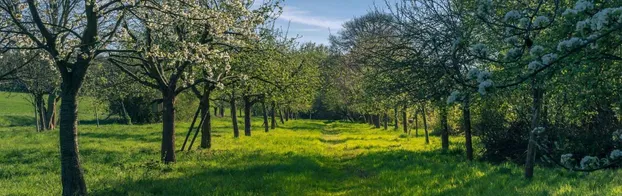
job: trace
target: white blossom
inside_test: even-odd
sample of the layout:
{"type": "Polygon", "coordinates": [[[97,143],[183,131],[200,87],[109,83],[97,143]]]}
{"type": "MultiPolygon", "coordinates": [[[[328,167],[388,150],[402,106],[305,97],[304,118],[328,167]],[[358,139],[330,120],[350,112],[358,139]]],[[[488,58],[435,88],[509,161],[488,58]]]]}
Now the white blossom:
{"type": "Polygon", "coordinates": [[[482,71],[480,71],[477,76],[477,81],[480,82],[480,83],[485,81],[491,78],[492,76],[491,72],[490,72],[486,70],[482,71]]]}
{"type": "Polygon", "coordinates": [[[536,60],[534,61],[533,61],[528,64],[528,68],[530,71],[534,71],[542,67],[543,65],[540,61],[536,60]]]}
{"type": "Polygon", "coordinates": [[[489,80],[486,80],[480,83],[478,87],[478,92],[482,95],[486,95],[487,93],[486,89],[493,86],[493,84],[492,80],[488,79],[489,80]]]}
{"type": "Polygon", "coordinates": [[[558,57],[557,54],[553,53],[548,53],[550,54],[545,54],[547,55],[542,56],[542,63],[545,65],[549,65],[556,60],[557,60],[558,57]]]}
{"type": "Polygon", "coordinates": [[[581,12],[590,10],[594,8],[594,5],[592,1],[588,0],[580,0],[575,3],[574,10],[581,12]]]}
{"type": "Polygon", "coordinates": [[[447,103],[450,104],[454,103],[455,102],[460,99],[460,92],[456,90],[454,90],[447,99],[447,103]]]}
{"type": "Polygon", "coordinates": [[[560,156],[562,157],[561,158],[560,163],[568,167],[572,167],[573,158],[573,154],[565,154],[560,156]]]}
{"type": "Polygon", "coordinates": [[[585,44],[585,41],[583,39],[575,37],[573,37],[567,40],[564,40],[558,43],[557,50],[562,52],[567,51],[569,51],[579,47],[584,44],[585,44]]]}
{"type": "Polygon", "coordinates": [[[518,45],[520,40],[519,39],[517,36],[511,36],[509,37],[504,39],[504,42],[509,43],[507,44],[518,45]]]}
{"type": "Polygon", "coordinates": [[[585,156],[580,162],[580,167],[583,169],[590,169],[597,168],[599,165],[599,160],[597,157],[589,156],[585,156]]]}
{"type": "Polygon", "coordinates": [[[615,150],[614,150],[610,153],[610,157],[609,158],[613,160],[615,160],[619,158],[622,158],[622,151],[617,149],[615,150]]]}
{"type": "Polygon", "coordinates": [[[520,48],[513,48],[509,50],[506,55],[506,59],[510,60],[514,60],[520,58],[522,56],[523,52],[524,51],[520,48]]]}
{"type": "Polygon", "coordinates": [[[583,34],[587,31],[589,31],[591,26],[590,24],[591,20],[589,19],[585,19],[587,20],[584,20],[577,22],[575,29],[576,32],[579,33],[583,34]]]}
{"type": "Polygon", "coordinates": [[[507,12],[504,17],[505,22],[506,21],[510,21],[518,19],[522,17],[521,13],[519,11],[513,10],[508,12],[507,12]]]}
{"type": "Polygon", "coordinates": [[[528,18],[522,18],[520,19],[519,20],[519,27],[521,27],[525,28],[529,25],[530,21],[530,19],[528,18]]]}
{"type": "Polygon", "coordinates": [[[543,54],[544,52],[544,47],[543,47],[539,45],[536,45],[531,48],[530,53],[532,56],[537,57],[543,54]]]}
{"type": "Polygon", "coordinates": [[[541,28],[549,24],[550,22],[549,18],[545,16],[539,16],[534,19],[533,26],[536,28],[541,28]]]}
{"type": "Polygon", "coordinates": [[[476,68],[472,68],[474,69],[469,70],[467,74],[467,78],[470,79],[476,79],[480,72],[480,70],[476,68]]]}
{"type": "Polygon", "coordinates": [[[486,57],[488,54],[488,50],[485,44],[479,43],[474,45],[470,48],[471,52],[478,56],[482,57],[486,57]]]}

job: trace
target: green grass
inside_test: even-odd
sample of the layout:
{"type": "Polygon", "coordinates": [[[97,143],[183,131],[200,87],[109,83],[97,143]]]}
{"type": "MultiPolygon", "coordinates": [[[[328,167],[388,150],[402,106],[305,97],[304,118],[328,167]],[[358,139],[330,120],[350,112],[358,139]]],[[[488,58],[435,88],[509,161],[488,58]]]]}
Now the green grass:
{"type": "MultiPolygon", "coordinates": [[[[254,119],[253,137],[234,138],[228,118],[216,118],[214,124],[213,149],[177,153],[178,163],[169,165],[159,164],[160,125],[103,125],[98,128],[92,125],[80,125],[79,138],[81,158],[89,191],[93,195],[618,195],[622,194],[622,172],[609,170],[586,174],[570,172],[557,169],[537,168],[535,178],[531,181],[523,180],[521,167],[510,163],[495,165],[483,162],[467,162],[464,157],[460,138],[452,138],[451,151],[444,153],[439,151],[440,143],[439,138],[433,137],[430,145],[425,145],[422,137],[417,138],[400,136],[400,132],[371,129],[368,125],[339,122],[301,120],[291,121],[268,133],[262,131],[260,119],[254,119]]],[[[57,130],[37,134],[32,126],[1,126],[0,131],[0,195],[59,195],[61,191],[57,130]]],[[[190,123],[178,123],[176,145],[180,148],[190,123]]],[[[0,105],[6,101],[0,98],[0,105]]]]}

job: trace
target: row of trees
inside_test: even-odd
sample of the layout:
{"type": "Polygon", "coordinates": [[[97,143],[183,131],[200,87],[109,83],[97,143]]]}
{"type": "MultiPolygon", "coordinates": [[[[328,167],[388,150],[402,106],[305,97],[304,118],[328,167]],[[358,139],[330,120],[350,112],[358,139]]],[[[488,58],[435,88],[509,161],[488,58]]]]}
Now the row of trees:
{"type": "Polygon", "coordinates": [[[280,1],[265,1],[259,4],[251,0],[237,1],[222,0],[188,1],[97,0],[72,0],[42,1],[28,0],[24,1],[0,1],[0,39],[2,66],[0,70],[0,81],[9,81],[13,84],[24,83],[19,88],[33,94],[36,111],[42,129],[54,129],[56,103],[60,98],[60,143],[63,195],[86,195],[87,191],[79,158],[78,143],[78,96],[85,95],[96,99],[96,109],[107,104],[112,112],[120,105],[120,116],[128,123],[133,122],[127,104],[141,100],[146,104],[155,108],[156,118],[161,116],[162,128],[161,159],[165,163],[175,162],[175,122],[179,109],[176,105],[180,96],[193,97],[199,102],[197,113],[201,122],[201,148],[211,148],[211,108],[219,108],[224,113],[222,102],[229,102],[235,137],[239,137],[236,102],[241,102],[244,109],[244,135],[251,136],[251,108],[260,102],[264,119],[265,131],[269,131],[268,116],[272,117],[271,129],[275,128],[277,111],[288,118],[299,112],[309,110],[319,82],[319,67],[324,61],[327,51],[326,47],[313,44],[299,44],[285,33],[274,28],[272,22],[280,12],[280,1]],[[44,106],[43,96],[49,94],[48,107],[44,106]],[[214,102],[221,104],[215,107],[214,102]]]}
{"type": "Polygon", "coordinates": [[[427,143],[427,123],[432,119],[433,133],[440,134],[443,150],[449,149],[449,134],[464,134],[466,158],[471,161],[474,156],[472,133],[477,134],[483,145],[482,154],[485,159],[525,161],[525,178],[532,178],[535,163],[538,157],[573,170],[590,171],[614,166],[620,159],[619,150],[621,143],[617,135],[622,124],[621,67],[622,3],[615,1],[562,0],[546,1],[506,1],[484,0],[463,1],[441,0],[405,0],[388,4],[384,11],[379,9],[345,23],[342,31],[331,37],[330,71],[325,73],[323,82],[327,83],[320,93],[320,102],[332,110],[343,114],[344,118],[372,122],[379,129],[382,116],[386,122],[391,118],[403,121],[406,132],[408,119],[419,124],[420,119],[425,125],[427,143]]]}

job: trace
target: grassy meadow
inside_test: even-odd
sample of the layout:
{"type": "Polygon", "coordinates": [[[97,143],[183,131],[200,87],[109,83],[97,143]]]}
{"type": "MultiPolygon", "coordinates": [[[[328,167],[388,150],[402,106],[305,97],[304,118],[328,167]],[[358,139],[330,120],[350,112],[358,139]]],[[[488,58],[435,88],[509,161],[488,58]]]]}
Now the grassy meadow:
{"type": "MultiPolygon", "coordinates": [[[[531,182],[522,178],[522,166],[509,163],[493,164],[479,161],[467,162],[463,154],[461,137],[452,137],[450,152],[440,152],[440,139],[432,136],[430,145],[424,145],[424,138],[404,135],[399,131],[374,129],[367,125],[341,122],[310,120],[292,120],[265,134],[259,118],[254,119],[252,137],[233,138],[230,118],[215,118],[213,148],[209,150],[199,150],[196,143],[191,152],[178,152],[176,164],[166,165],[159,163],[161,130],[160,124],[136,125],[131,126],[108,124],[97,127],[91,123],[82,123],[79,127],[79,139],[81,158],[90,195],[622,195],[622,171],[607,170],[587,174],[567,171],[555,168],[537,168],[535,177],[531,182]]],[[[0,93],[0,195],[57,195],[61,194],[58,130],[36,133],[34,126],[34,112],[22,94],[0,93]]],[[[90,121],[94,116],[87,100],[81,102],[80,120],[90,121]]],[[[178,122],[176,144],[180,148],[189,126],[187,122],[178,122]]]]}

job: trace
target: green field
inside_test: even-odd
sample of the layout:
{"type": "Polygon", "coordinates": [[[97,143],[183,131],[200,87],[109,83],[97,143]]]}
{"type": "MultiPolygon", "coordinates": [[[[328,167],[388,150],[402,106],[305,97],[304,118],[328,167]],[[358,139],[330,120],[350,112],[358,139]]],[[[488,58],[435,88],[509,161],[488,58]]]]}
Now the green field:
{"type": "MultiPolygon", "coordinates": [[[[260,119],[255,119],[252,137],[233,138],[229,118],[217,118],[214,123],[215,127],[213,149],[177,153],[178,162],[170,165],[159,164],[160,125],[103,125],[99,127],[88,124],[80,125],[79,138],[81,158],[89,192],[93,195],[622,195],[622,172],[609,170],[586,174],[555,169],[537,168],[535,178],[531,181],[523,180],[521,166],[509,163],[497,165],[484,162],[467,162],[464,157],[460,137],[452,138],[451,151],[444,153],[440,151],[440,140],[433,136],[431,145],[425,145],[422,137],[412,137],[401,135],[399,131],[388,131],[371,128],[367,125],[338,122],[302,120],[289,121],[268,133],[262,131],[260,119]]],[[[0,195],[59,195],[61,191],[59,150],[57,130],[39,133],[27,122],[33,122],[30,106],[20,94],[9,96],[4,92],[0,97],[0,162],[0,195]]],[[[176,143],[180,148],[190,123],[178,123],[176,143]]],[[[81,110],[81,120],[93,115],[88,109],[81,110]]]]}

